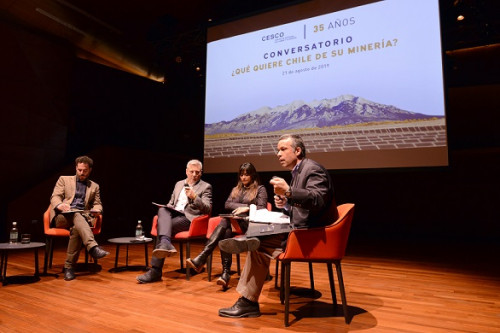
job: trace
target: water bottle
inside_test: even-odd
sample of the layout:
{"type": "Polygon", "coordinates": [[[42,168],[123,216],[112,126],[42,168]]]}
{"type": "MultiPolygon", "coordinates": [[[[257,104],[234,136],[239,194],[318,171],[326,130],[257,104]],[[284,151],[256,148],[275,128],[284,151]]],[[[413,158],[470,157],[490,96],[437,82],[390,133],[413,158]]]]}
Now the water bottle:
{"type": "Polygon", "coordinates": [[[143,240],[144,238],[144,233],[142,224],[141,220],[139,220],[137,226],[136,225],[135,238],[138,240],[143,240]]]}
{"type": "Polygon", "coordinates": [[[18,241],[18,235],[17,222],[13,222],[12,225],[12,227],[10,231],[10,239],[9,243],[12,244],[16,244],[18,241]]]}

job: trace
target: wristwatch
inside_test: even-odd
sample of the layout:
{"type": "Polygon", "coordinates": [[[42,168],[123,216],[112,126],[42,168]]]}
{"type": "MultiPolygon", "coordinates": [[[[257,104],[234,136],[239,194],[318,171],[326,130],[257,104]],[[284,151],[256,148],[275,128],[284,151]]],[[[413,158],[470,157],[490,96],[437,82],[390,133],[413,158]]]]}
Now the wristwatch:
{"type": "Polygon", "coordinates": [[[289,198],[291,195],[291,188],[289,187],[287,191],[285,193],[285,197],[289,198]]]}

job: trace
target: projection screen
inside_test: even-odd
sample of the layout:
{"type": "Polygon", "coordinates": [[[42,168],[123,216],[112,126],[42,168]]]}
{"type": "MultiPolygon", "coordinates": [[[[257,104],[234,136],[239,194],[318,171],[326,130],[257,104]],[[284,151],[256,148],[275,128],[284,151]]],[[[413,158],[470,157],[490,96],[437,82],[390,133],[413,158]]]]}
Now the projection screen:
{"type": "Polygon", "coordinates": [[[348,169],[443,166],[448,164],[439,5],[438,0],[387,0],[383,1],[309,1],[210,27],[207,33],[204,163],[204,171],[209,173],[234,172],[242,162],[252,162],[259,171],[282,170],[276,158],[277,139],[284,133],[299,133],[305,141],[308,157],[315,159],[329,169],[348,169]]]}

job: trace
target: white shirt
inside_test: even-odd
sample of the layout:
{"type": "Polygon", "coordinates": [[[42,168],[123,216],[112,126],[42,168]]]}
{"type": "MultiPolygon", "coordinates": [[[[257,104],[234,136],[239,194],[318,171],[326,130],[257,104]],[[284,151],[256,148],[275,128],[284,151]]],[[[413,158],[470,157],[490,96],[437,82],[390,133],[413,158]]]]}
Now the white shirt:
{"type": "Polygon", "coordinates": [[[180,193],[176,204],[174,208],[175,208],[175,210],[183,212],[185,207],[188,203],[188,197],[187,197],[185,189],[183,188],[180,193]]]}

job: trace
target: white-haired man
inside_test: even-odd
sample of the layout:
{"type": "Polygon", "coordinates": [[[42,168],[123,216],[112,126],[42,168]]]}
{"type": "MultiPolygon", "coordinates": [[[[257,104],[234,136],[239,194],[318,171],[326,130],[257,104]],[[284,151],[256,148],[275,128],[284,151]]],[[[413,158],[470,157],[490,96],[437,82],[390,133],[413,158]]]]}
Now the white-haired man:
{"type": "Polygon", "coordinates": [[[151,268],[144,274],[137,276],[138,283],[147,283],[160,281],[165,258],[177,252],[171,241],[171,237],[179,232],[189,230],[190,224],[193,219],[201,215],[210,213],[212,208],[212,186],[201,179],[202,173],[202,163],[198,160],[191,160],[187,163],[186,170],[186,174],[187,178],[177,182],[172,193],[170,200],[166,207],[160,207],[158,211],[158,236],[156,248],[153,250],[153,254],[151,262],[151,268]]]}

